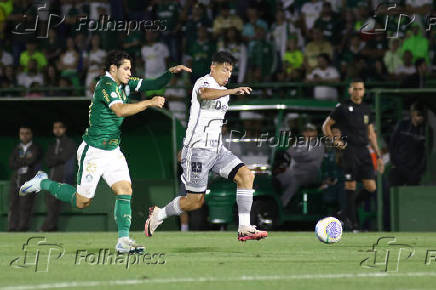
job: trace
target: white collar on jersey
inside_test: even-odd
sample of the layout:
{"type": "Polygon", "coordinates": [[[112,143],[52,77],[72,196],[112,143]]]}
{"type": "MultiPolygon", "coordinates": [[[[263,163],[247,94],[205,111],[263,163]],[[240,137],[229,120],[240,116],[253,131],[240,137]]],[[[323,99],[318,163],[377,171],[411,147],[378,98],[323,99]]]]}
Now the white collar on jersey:
{"type": "Polygon", "coordinates": [[[107,70],[105,73],[105,76],[110,78],[114,81],[115,81],[111,75],[107,70]]]}

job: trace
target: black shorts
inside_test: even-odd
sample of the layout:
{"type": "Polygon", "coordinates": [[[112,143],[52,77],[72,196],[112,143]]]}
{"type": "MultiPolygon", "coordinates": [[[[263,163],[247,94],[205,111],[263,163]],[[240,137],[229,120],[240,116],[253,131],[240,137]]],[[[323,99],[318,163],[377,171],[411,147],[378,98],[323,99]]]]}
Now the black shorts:
{"type": "Polygon", "coordinates": [[[360,181],[366,179],[375,179],[375,171],[369,150],[367,146],[352,146],[351,147],[349,143],[342,153],[343,160],[342,161],[344,172],[345,177],[345,181],[360,181]]]}

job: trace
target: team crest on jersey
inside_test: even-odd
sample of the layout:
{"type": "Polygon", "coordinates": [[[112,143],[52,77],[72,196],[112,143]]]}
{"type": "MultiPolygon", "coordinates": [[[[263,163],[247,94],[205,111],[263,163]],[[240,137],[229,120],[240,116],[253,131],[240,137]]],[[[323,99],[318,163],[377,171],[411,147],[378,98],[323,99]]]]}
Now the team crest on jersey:
{"type": "Polygon", "coordinates": [[[87,183],[91,183],[93,179],[93,176],[91,174],[87,174],[85,177],[85,179],[87,183]]]}
{"type": "Polygon", "coordinates": [[[364,115],[364,124],[368,124],[369,123],[369,119],[368,115],[364,115]]]}
{"type": "Polygon", "coordinates": [[[119,97],[117,93],[113,92],[111,94],[111,98],[114,99],[119,99],[119,97]]]}

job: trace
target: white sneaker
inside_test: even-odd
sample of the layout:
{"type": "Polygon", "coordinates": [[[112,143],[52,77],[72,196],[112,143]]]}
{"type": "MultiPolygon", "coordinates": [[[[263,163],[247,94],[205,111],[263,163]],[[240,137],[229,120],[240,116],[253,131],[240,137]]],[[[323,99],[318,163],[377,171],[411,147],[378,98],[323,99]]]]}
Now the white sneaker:
{"type": "Polygon", "coordinates": [[[48,175],[44,172],[42,171],[38,171],[36,175],[31,179],[26,182],[20,187],[19,194],[21,196],[25,196],[30,193],[35,192],[39,192],[41,189],[41,181],[45,179],[48,179],[48,175]]]}
{"type": "Polygon", "coordinates": [[[134,240],[129,238],[130,237],[121,237],[123,238],[119,238],[115,248],[118,253],[137,253],[139,254],[144,252],[145,248],[144,246],[140,245],[137,244],[134,240]]]}
{"type": "Polygon", "coordinates": [[[146,236],[151,237],[159,225],[163,223],[163,220],[159,220],[158,215],[159,210],[162,210],[156,206],[154,208],[150,208],[149,211],[149,216],[145,224],[145,228],[144,232],[146,236]]]}

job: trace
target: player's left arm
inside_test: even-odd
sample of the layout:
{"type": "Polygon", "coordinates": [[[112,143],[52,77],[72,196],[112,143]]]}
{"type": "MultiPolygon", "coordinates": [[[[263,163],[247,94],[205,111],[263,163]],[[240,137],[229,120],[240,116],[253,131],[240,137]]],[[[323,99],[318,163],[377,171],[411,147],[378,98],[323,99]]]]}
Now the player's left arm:
{"type": "Polygon", "coordinates": [[[371,148],[376,152],[377,160],[377,170],[381,173],[385,172],[384,171],[384,165],[383,161],[381,157],[381,153],[378,146],[376,133],[375,132],[373,124],[369,124],[368,127],[368,136],[371,148]]]}
{"type": "Polygon", "coordinates": [[[191,69],[183,65],[179,65],[172,67],[167,71],[163,74],[157,78],[153,79],[145,79],[133,77],[130,78],[128,84],[131,91],[139,92],[143,92],[149,90],[157,90],[162,88],[169,83],[173,74],[178,73],[184,71],[188,72],[192,72],[191,69]]]}

